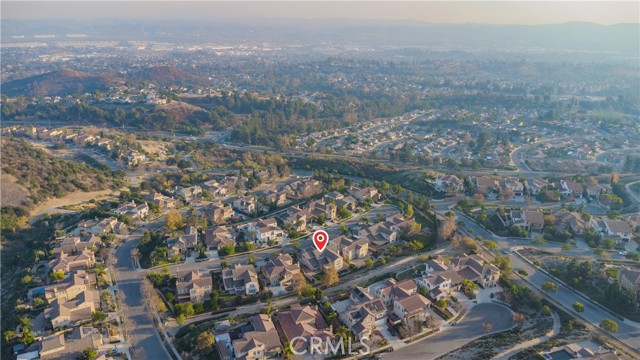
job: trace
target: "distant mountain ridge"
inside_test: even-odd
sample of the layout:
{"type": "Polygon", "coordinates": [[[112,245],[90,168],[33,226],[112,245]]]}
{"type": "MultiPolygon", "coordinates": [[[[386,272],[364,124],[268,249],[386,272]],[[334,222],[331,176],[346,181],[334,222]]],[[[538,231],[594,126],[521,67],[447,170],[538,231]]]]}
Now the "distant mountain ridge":
{"type": "Polygon", "coordinates": [[[192,74],[173,66],[152,66],[130,73],[126,78],[104,74],[91,74],[69,69],[64,69],[10,81],[2,84],[2,94],[9,96],[61,96],[82,94],[86,92],[105,91],[110,87],[123,84],[128,80],[135,82],[148,82],[160,85],[186,85],[200,82],[198,77],[192,74]]]}

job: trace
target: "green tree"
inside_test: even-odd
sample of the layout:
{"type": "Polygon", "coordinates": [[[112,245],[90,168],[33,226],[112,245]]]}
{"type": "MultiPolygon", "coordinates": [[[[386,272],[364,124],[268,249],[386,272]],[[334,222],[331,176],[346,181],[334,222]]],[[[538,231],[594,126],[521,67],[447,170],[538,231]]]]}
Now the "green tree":
{"type": "Polygon", "coordinates": [[[104,312],[100,311],[96,311],[92,313],[91,318],[94,323],[102,323],[106,320],[107,316],[104,312]]]}
{"type": "Polygon", "coordinates": [[[339,277],[338,272],[334,265],[332,264],[326,268],[324,272],[323,284],[327,287],[329,287],[339,282],[339,277]]]}
{"type": "Polygon", "coordinates": [[[556,292],[558,288],[557,284],[554,283],[550,281],[549,281],[542,283],[542,289],[547,292],[556,292]]]}
{"type": "Polygon", "coordinates": [[[348,218],[352,216],[352,214],[349,210],[342,206],[339,206],[336,213],[339,219],[344,219],[348,218]]]}
{"type": "Polygon", "coordinates": [[[600,328],[606,331],[611,332],[617,332],[618,330],[618,323],[610,319],[603,319],[599,325],[600,328]]]}
{"type": "Polygon", "coordinates": [[[583,304],[579,302],[575,302],[573,305],[573,309],[577,312],[583,312],[584,310],[584,306],[583,304]]]}
{"type": "Polygon", "coordinates": [[[374,264],[374,262],[371,258],[367,258],[364,262],[366,267],[370,269],[373,268],[374,264]]]}
{"type": "Polygon", "coordinates": [[[421,242],[417,240],[413,240],[408,243],[408,245],[412,252],[416,253],[417,254],[420,250],[424,248],[424,244],[421,242]]]}
{"type": "Polygon", "coordinates": [[[184,223],[184,220],[182,215],[177,211],[171,211],[171,212],[167,214],[166,221],[166,226],[169,230],[174,231],[182,227],[184,223]]]}
{"type": "Polygon", "coordinates": [[[405,216],[408,218],[412,218],[414,214],[414,210],[412,205],[410,204],[408,204],[405,212],[405,216]]]}
{"type": "Polygon", "coordinates": [[[208,331],[203,331],[197,336],[195,346],[195,350],[201,353],[206,353],[210,351],[213,347],[214,345],[214,337],[212,333],[208,331]]]}
{"type": "Polygon", "coordinates": [[[542,314],[544,315],[548,315],[552,312],[551,311],[549,307],[550,306],[544,305],[543,304],[542,310],[542,314]]]}
{"type": "Polygon", "coordinates": [[[65,277],[65,275],[63,271],[61,270],[57,270],[59,271],[52,272],[50,275],[52,279],[52,280],[57,281],[63,280],[65,277]]]}
{"type": "Polygon", "coordinates": [[[532,244],[537,246],[541,246],[545,244],[546,244],[546,240],[541,236],[537,236],[532,242],[532,244]]]}
{"type": "Polygon", "coordinates": [[[482,242],[483,246],[489,250],[493,251],[497,250],[497,243],[493,241],[489,240],[486,240],[482,242]]]}
{"type": "Polygon", "coordinates": [[[82,359],[85,360],[94,360],[97,358],[98,354],[96,350],[93,348],[89,347],[85,349],[82,354],[82,359]]]}

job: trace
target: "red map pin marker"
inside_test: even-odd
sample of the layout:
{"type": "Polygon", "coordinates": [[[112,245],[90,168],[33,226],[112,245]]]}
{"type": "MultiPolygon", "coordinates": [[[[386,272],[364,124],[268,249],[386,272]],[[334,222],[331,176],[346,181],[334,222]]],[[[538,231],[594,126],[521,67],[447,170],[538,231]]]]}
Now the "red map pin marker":
{"type": "Polygon", "coordinates": [[[318,250],[322,252],[325,248],[328,243],[329,237],[326,231],[322,230],[318,230],[316,231],[315,231],[312,238],[314,244],[318,250]]]}

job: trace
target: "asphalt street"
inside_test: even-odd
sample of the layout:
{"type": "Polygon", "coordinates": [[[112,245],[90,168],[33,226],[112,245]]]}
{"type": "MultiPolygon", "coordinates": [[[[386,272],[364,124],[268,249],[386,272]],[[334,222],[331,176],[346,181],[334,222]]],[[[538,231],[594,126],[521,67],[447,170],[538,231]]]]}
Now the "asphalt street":
{"type": "Polygon", "coordinates": [[[528,274],[525,278],[531,283],[539,289],[541,289],[543,283],[549,281],[557,283],[558,287],[557,292],[550,294],[553,299],[562,304],[569,312],[582,317],[591,323],[596,325],[605,319],[611,319],[617,322],[619,326],[618,332],[614,336],[635,349],[640,349],[640,324],[635,324],[628,321],[622,321],[600,308],[588,302],[582,297],[557,282],[536,268],[515,255],[510,254],[511,262],[514,269],[522,269],[526,270],[528,274]],[[584,312],[578,314],[574,311],[572,305],[576,302],[580,302],[585,305],[584,312]]]}
{"type": "Polygon", "coordinates": [[[134,359],[152,359],[156,360],[171,359],[157,333],[151,316],[144,306],[141,291],[141,280],[146,272],[136,271],[131,254],[131,250],[135,248],[139,242],[144,229],[152,228],[156,223],[152,222],[129,236],[130,240],[123,243],[119,246],[115,253],[117,261],[115,266],[118,291],[122,293],[124,297],[122,313],[125,320],[124,325],[129,337],[129,341],[133,346],[130,351],[134,359]]]}
{"type": "Polygon", "coordinates": [[[386,360],[399,360],[414,359],[427,360],[436,358],[453,350],[461,347],[475,339],[487,334],[482,325],[484,323],[491,323],[492,327],[491,332],[500,332],[510,329],[514,324],[511,310],[501,305],[492,303],[482,303],[473,307],[465,317],[454,326],[445,328],[439,332],[393,352],[384,354],[382,358],[386,360]]]}

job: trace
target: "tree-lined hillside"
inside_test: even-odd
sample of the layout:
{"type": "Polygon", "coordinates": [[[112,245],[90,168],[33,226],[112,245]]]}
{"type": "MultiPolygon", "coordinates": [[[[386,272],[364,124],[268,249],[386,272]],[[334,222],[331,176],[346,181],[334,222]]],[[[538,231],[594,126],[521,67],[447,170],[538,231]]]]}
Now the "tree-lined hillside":
{"type": "Polygon", "coordinates": [[[110,188],[119,188],[122,184],[123,173],[111,171],[107,168],[97,168],[85,164],[56,158],[39,149],[34,148],[26,141],[4,136],[0,141],[2,157],[2,171],[15,177],[17,184],[21,185],[29,191],[29,195],[22,205],[28,208],[48,198],[55,197],[61,197],[68,193],[76,191],[89,191],[102,190],[110,188]]]}

